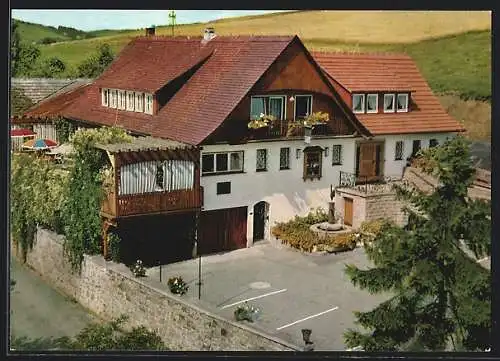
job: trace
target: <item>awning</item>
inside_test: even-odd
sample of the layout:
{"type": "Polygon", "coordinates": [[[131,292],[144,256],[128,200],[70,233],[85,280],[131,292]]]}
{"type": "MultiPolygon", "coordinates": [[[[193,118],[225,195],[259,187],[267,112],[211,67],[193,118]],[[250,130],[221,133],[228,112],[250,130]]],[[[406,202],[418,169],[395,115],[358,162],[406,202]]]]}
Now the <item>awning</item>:
{"type": "Polygon", "coordinates": [[[37,134],[30,129],[22,128],[18,129],[11,129],[10,132],[10,136],[14,138],[17,137],[35,137],[36,135],[37,134]]]}

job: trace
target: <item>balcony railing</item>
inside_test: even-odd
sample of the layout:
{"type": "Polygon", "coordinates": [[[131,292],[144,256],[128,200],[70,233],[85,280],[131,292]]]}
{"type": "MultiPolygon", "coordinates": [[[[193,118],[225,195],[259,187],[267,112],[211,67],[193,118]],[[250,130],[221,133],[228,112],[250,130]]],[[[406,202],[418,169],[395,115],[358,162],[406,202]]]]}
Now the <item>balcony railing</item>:
{"type": "Polygon", "coordinates": [[[107,198],[103,202],[102,210],[105,214],[117,217],[140,215],[145,215],[153,213],[161,213],[176,212],[186,210],[201,209],[203,202],[203,187],[190,190],[178,190],[167,192],[159,192],[116,196],[115,193],[109,193],[107,198]]]}
{"type": "MultiPolygon", "coordinates": [[[[263,139],[285,137],[304,137],[304,127],[300,121],[290,121],[284,120],[282,121],[277,121],[272,125],[268,127],[264,127],[257,129],[249,129],[250,133],[254,138],[259,139],[263,139]]],[[[327,135],[331,134],[330,126],[326,123],[327,124],[319,124],[314,126],[312,130],[312,136],[319,135],[327,135]]]]}
{"type": "Polygon", "coordinates": [[[391,190],[394,183],[401,181],[402,177],[400,176],[386,176],[382,175],[378,176],[363,176],[348,172],[340,171],[339,178],[339,184],[337,188],[350,188],[362,192],[366,194],[371,193],[376,193],[387,192],[391,190]]]}

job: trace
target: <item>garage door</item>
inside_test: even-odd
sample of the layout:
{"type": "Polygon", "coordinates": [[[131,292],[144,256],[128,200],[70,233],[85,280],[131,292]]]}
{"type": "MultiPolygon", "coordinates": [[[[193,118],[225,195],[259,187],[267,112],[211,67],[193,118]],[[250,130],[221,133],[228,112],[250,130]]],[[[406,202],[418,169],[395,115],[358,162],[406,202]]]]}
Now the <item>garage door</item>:
{"type": "Polygon", "coordinates": [[[247,234],[247,207],[239,207],[226,209],[210,211],[203,211],[200,215],[198,235],[199,241],[199,250],[200,254],[207,254],[228,251],[246,247],[247,241],[246,232],[247,234]]]}

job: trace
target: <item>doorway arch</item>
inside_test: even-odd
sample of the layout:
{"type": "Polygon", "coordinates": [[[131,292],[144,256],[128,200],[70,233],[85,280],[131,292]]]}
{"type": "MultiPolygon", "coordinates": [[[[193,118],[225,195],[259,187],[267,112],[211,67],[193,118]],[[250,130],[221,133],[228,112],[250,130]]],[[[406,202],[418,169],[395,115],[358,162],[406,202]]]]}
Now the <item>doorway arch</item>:
{"type": "Polygon", "coordinates": [[[260,201],[254,205],[253,210],[253,243],[260,241],[265,240],[268,235],[267,229],[269,224],[269,208],[270,206],[268,202],[264,201],[260,201]]]}

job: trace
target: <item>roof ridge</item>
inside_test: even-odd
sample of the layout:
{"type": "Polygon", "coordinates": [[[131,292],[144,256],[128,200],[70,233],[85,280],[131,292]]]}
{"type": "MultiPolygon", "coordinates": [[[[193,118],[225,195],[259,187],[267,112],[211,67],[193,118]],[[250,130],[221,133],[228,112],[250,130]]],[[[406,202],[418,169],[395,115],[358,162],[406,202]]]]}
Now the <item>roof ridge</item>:
{"type": "Polygon", "coordinates": [[[412,59],[410,55],[406,53],[402,52],[378,51],[370,51],[350,50],[352,51],[344,50],[312,50],[311,53],[316,54],[332,55],[351,56],[361,56],[359,57],[366,56],[378,57],[407,58],[412,59]]]}
{"type": "MultiPolygon", "coordinates": [[[[210,41],[249,41],[276,41],[280,40],[285,41],[291,41],[296,35],[255,35],[252,34],[248,35],[218,35],[210,41]]],[[[203,36],[181,36],[159,35],[142,35],[137,37],[133,40],[140,41],[199,41],[203,39],[203,36]]]]}

